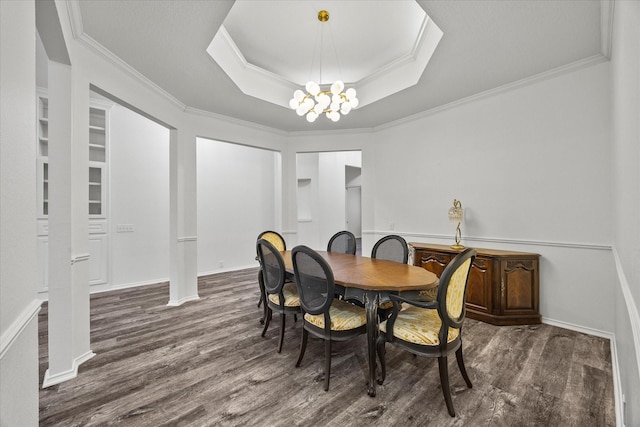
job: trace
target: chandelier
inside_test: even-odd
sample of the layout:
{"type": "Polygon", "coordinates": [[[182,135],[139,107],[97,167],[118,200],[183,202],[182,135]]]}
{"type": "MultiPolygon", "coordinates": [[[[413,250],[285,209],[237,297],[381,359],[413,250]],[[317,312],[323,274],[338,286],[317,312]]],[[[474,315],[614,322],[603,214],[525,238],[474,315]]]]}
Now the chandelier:
{"type": "MultiPolygon", "coordinates": [[[[341,114],[345,115],[358,106],[359,102],[356,96],[356,90],[352,88],[345,89],[344,81],[337,80],[330,86],[329,90],[323,90],[319,84],[313,81],[306,82],[305,91],[299,89],[295,91],[289,105],[300,116],[306,115],[307,122],[314,122],[321,114],[325,114],[327,118],[335,122],[339,121],[341,114]]],[[[325,10],[318,11],[318,20],[326,23],[329,19],[329,13],[325,10]]],[[[322,63],[320,57],[320,83],[322,80],[322,63]]],[[[322,30],[321,32],[321,47],[322,45],[322,30]]]]}

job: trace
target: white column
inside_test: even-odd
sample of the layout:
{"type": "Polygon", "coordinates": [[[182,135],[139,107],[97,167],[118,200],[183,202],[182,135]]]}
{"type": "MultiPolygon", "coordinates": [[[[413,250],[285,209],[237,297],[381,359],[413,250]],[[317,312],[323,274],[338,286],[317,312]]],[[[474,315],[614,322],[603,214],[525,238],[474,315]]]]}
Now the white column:
{"type": "Polygon", "coordinates": [[[49,93],[49,240],[49,276],[48,280],[49,312],[49,367],[45,374],[43,388],[75,377],[80,364],[94,356],[90,348],[88,220],[88,169],[89,83],[80,78],[73,82],[71,66],[49,61],[49,93]]]}
{"type": "Polygon", "coordinates": [[[171,259],[170,284],[170,299],[168,305],[177,306],[185,302],[199,299],[197,283],[197,222],[196,161],[196,134],[189,129],[171,129],[170,134],[170,254],[171,259]]]}

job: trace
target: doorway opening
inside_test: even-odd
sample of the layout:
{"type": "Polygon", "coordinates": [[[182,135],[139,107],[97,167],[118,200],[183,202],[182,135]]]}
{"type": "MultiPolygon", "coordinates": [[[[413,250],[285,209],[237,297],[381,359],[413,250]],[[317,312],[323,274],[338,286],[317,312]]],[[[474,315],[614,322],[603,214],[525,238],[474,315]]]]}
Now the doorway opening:
{"type": "Polygon", "coordinates": [[[341,230],[351,231],[356,237],[358,242],[361,242],[362,230],[361,194],[362,188],[362,158],[360,150],[348,151],[298,153],[296,158],[297,188],[298,243],[306,245],[317,250],[325,250],[328,241],[332,235],[341,230]]]}

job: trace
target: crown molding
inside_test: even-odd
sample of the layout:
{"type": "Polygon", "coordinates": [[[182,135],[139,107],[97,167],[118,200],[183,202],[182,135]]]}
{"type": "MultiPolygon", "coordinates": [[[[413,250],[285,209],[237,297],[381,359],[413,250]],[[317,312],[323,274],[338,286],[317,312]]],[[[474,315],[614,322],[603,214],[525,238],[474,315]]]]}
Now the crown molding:
{"type": "Polygon", "coordinates": [[[108,62],[114,65],[144,85],[160,95],[182,111],[186,110],[186,105],[125,62],[83,31],[82,19],[78,0],[71,0],[66,2],[72,29],[72,33],[75,39],[108,62]]]}
{"type": "Polygon", "coordinates": [[[308,131],[293,131],[287,132],[288,136],[293,137],[316,136],[328,136],[345,135],[349,135],[367,133],[371,133],[375,132],[375,128],[352,128],[350,129],[343,129],[308,131]]]}
{"type": "Polygon", "coordinates": [[[613,31],[614,9],[615,5],[613,0],[600,0],[601,10],[601,53],[610,60],[611,56],[612,44],[613,36],[613,31]]]}
{"type": "Polygon", "coordinates": [[[67,8],[67,13],[68,15],[72,33],[73,39],[77,39],[84,33],[81,13],[79,5],[79,0],[69,0],[66,2],[67,8]]]}
{"type": "Polygon", "coordinates": [[[491,97],[508,92],[512,90],[531,85],[572,72],[608,61],[608,58],[602,54],[597,54],[529,77],[485,91],[436,107],[420,112],[416,114],[383,124],[375,127],[374,131],[378,131],[383,130],[411,122],[439,113],[473,102],[491,97]]]}
{"type": "Polygon", "coordinates": [[[240,119],[204,110],[191,107],[186,107],[184,110],[185,113],[193,115],[216,119],[222,121],[235,125],[247,128],[252,128],[258,130],[275,134],[279,136],[287,136],[288,132],[283,130],[240,119]]]}

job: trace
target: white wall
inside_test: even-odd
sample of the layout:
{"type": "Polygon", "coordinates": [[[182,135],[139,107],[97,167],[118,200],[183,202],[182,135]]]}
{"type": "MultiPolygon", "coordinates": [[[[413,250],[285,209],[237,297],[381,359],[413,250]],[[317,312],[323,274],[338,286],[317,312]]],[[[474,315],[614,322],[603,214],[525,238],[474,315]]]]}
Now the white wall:
{"type": "Polygon", "coordinates": [[[367,253],[376,240],[386,234],[399,234],[411,241],[449,244],[453,241],[454,229],[446,216],[454,198],[461,199],[467,215],[462,227],[463,243],[471,246],[541,253],[540,310],[545,321],[604,335],[611,334],[614,328],[613,293],[614,264],[611,249],[612,234],[609,96],[609,63],[601,63],[483,97],[369,133],[333,135],[295,135],[290,138],[293,152],[321,151],[324,144],[328,150],[362,148],[363,253],[367,253]]]}
{"type": "Polygon", "coordinates": [[[38,350],[37,317],[40,305],[36,292],[37,269],[35,229],[36,205],[35,143],[36,137],[35,71],[36,43],[35,10],[34,1],[0,1],[0,116],[0,236],[0,350],[0,424],[4,426],[25,425],[38,425],[38,350]]]}
{"type": "Polygon", "coordinates": [[[376,163],[374,216],[376,237],[390,230],[390,223],[409,240],[448,243],[453,240],[454,227],[448,221],[447,212],[454,198],[461,200],[466,214],[462,227],[463,243],[471,246],[500,248],[541,253],[540,310],[545,319],[611,333],[613,329],[613,316],[611,234],[611,189],[609,98],[609,63],[603,63],[501,93],[486,97],[381,131],[376,136],[376,163]]]}
{"type": "Polygon", "coordinates": [[[114,288],[169,280],[169,129],[162,126],[122,106],[115,104],[110,111],[110,132],[108,169],[110,178],[108,207],[111,248],[109,256],[111,275],[109,288],[114,288]],[[134,225],[134,232],[118,233],[116,227],[121,224],[134,225]]]}
{"type": "Polygon", "coordinates": [[[275,213],[280,213],[281,193],[281,156],[278,152],[208,139],[197,138],[198,257],[198,275],[240,268],[257,266],[255,247],[256,238],[261,231],[268,230],[280,231],[275,213]]]}
{"type": "Polygon", "coordinates": [[[625,422],[627,426],[640,425],[640,318],[638,312],[640,305],[640,222],[637,215],[640,210],[640,15],[640,3],[628,1],[615,1],[612,51],[612,103],[613,169],[614,243],[618,278],[615,290],[615,304],[616,314],[615,333],[622,392],[626,398],[625,422]]]}

